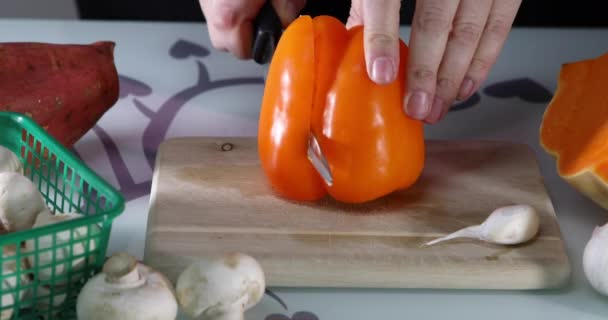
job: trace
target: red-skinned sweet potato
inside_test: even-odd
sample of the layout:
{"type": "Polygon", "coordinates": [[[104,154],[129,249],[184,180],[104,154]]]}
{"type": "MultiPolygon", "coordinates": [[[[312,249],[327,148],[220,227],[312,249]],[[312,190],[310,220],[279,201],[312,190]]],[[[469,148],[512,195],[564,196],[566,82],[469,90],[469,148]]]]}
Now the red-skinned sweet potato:
{"type": "Polygon", "coordinates": [[[90,44],[79,44],[23,43],[0,43],[0,111],[10,111],[22,113],[32,118],[65,146],[70,147],[95,125],[100,118],[117,102],[119,94],[119,83],[117,71],[114,62],[114,42],[103,41],[90,44]]]}

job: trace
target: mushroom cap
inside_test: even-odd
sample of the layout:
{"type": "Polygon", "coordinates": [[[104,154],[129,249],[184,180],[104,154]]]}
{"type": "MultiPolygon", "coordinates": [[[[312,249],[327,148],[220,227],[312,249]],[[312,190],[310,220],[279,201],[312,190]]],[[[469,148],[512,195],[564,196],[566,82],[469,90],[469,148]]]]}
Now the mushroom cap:
{"type": "Polygon", "coordinates": [[[32,228],[36,218],[39,213],[48,209],[46,206],[45,201],[42,195],[35,185],[26,177],[19,173],[11,172],[0,172],[0,221],[5,231],[12,232],[24,230],[32,228]]]}
{"type": "MultiPolygon", "coordinates": [[[[37,261],[39,265],[48,267],[40,268],[37,275],[40,280],[45,281],[49,280],[53,274],[53,269],[57,278],[66,275],[69,269],[72,273],[78,275],[71,278],[72,281],[79,281],[82,275],[77,273],[81,269],[85,266],[87,256],[91,262],[96,257],[87,255],[67,261],[65,261],[70,255],[75,256],[81,256],[85,253],[94,251],[99,244],[97,239],[101,231],[100,227],[93,223],[90,227],[84,226],[71,230],[67,230],[58,232],[53,235],[42,236],[37,239],[39,252],[35,254],[27,256],[29,263],[35,266],[37,261]],[[54,246],[60,246],[54,250],[44,250],[54,246]],[[55,259],[62,262],[53,263],[53,252],[55,255],[55,259]],[[89,249],[86,251],[87,243],[87,239],[89,239],[88,243],[89,249]],[[55,243],[52,242],[55,237],[55,243]]],[[[84,216],[83,214],[73,213],[52,214],[48,209],[38,214],[33,227],[34,228],[79,218],[84,216]]],[[[27,252],[35,252],[35,239],[31,239],[25,242],[27,252]]],[[[57,280],[56,284],[63,284],[67,283],[68,279],[57,280]]]]}
{"type": "Polygon", "coordinates": [[[160,273],[144,264],[138,263],[137,268],[139,275],[146,281],[137,281],[131,288],[124,283],[114,284],[106,282],[106,276],[103,272],[96,275],[87,282],[79,294],[77,300],[77,318],[84,320],[108,320],[112,319],[131,320],[147,319],[170,320],[177,319],[178,305],[171,283],[160,273]]]}
{"type": "Polygon", "coordinates": [[[241,253],[230,253],[219,258],[198,260],[187,267],[178,277],[176,288],[178,300],[185,313],[194,318],[202,317],[211,319],[222,314],[233,313],[235,309],[243,312],[255,305],[262,299],[265,289],[265,278],[262,268],[254,258],[241,253]]]}
{"type": "MultiPolygon", "coordinates": [[[[19,284],[22,287],[26,286],[30,281],[25,272],[22,272],[20,277],[14,276],[6,276],[10,274],[14,274],[17,270],[17,264],[16,259],[10,259],[15,257],[17,253],[16,245],[6,245],[0,248],[3,258],[7,260],[0,265],[0,271],[4,277],[4,279],[0,284],[0,305],[4,307],[14,306],[18,302],[21,300],[26,292],[26,289],[22,289],[17,292],[6,292],[10,290],[15,290],[19,284]]],[[[0,311],[0,320],[7,320],[12,318],[13,314],[13,308],[8,308],[0,311]]],[[[20,267],[21,271],[30,269],[30,267],[25,259],[23,257],[20,262],[20,267]]]]}
{"type": "Polygon", "coordinates": [[[20,160],[17,155],[5,147],[0,146],[0,172],[22,172],[22,164],[20,160]]]}
{"type": "Polygon", "coordinates": [[[36,309],[40,314],[41,319],[57,319],[61,318],[62,314],[61,310],[55,310],[49,313],[49,309],[51,309],[62,305],[66,301],[67,295],[67,287],[63,286],[58,286],[42,285],[38,286],[37,293],[36,309]],[[52,289],[54,290],[54,294],[50,294],[52,293],[52,289]]]}

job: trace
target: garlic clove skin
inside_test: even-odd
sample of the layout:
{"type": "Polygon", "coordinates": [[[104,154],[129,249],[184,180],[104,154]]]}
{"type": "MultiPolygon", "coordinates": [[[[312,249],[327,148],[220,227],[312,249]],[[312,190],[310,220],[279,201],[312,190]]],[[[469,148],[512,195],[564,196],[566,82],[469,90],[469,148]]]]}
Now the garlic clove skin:
{"type": "Polygon", "coordinates": [[[77,316],[79,320],[146,320],[150,319],[161,320],[175,320],[178,312],[178,305],[172,285],[165,276],[153,269],[139,262],[126,254],[117,254],[108,259],[102,272],[89,279],[78,295],[77,302],[77,316]],[[121,269],[114,269],[125,265],[134,267],[125,272],[121,269]],[[120,273],[124,274],[125,278],[116,275],[120,273]],[[110,283],[107,279],[113,279],[110,283]]]}
{"type": "Polygon", "coordinates": [[[231,253],[223,256],[209,259],[202,259],[193,263],[184,270],[178,278],[176,288],[178,300],[184,312],[192,318],[208,320],[230,320],[243,319],[244,312],[260,302],[265,292],[265,278],[262,268],[254,258],[241,253],[231,253]]]}
{"type": "Polygon", "coordinates": [[[23,173],[23,167],[21,162],[17,155],[4,146],[0,146],[0,172],[8,172],[23,173]]]}
{"type": "Polygon", "coordinates": [[[608,223],[600,227],[595,227],[589,240],[584,248],[583,257],[583,270],[586,277],[591,286],[599,293],[603,295],[608,295],[608,275],[607,271],[608,265],[608,223]]]}
{"type": "MultiPolygon", "coordinates": [[[[59,247],[54,251],[56,260],[60,261],[65,259],[69,256],[71,248],[73,256],[82,255],[86,252],[87,238],[90,238],[88,245],[90,252],[98,247],[98,241],[96,237],[101,233],[101,229],[96,225],[90,225],[90,235],[86,226],[80,227],[74,230],[67,230],[59,232],[55,234],[55,246],[59,247]],[[71,247],[65,245],[70,243],[72,238],[71,247]]],[[[69,262],[57,263],[53,263],[53,250],[47,250],[38,253],[37,255],[29,255],[27,258],[31,265],[36,265],[36,256],[38,260],[39,271],[36,275],[40,281],[47,281],[51,279],[53,270],[55,271],[55,277],[59,278],[67,274],[69,262]]],[[[77,213],[52,214],[49,210],[45,210],[38,215],[33,226],[35,228],[83,217],[84,215],[77,213]]],[[[38,249],[41,250],[53,247],[53,235],[47,235],[38,238],[38,249]]],[[[85,257],[83,257],[72,260],[71,272],[75,272],[84,267],[86,262],[85,257]]],[[[28,252],[35,252],[35,239],[26,241],[25,245],[28,252]]],[[[63,285],[67,283],[69,279],[59,279],[54,283],[58,285],[63,285]]],[[[80,280],[80,276],[70,278],[73,282],[80,280]]]]}
{"type": "Polygon", "coordinates": [[[29,229],[33,226],[38,213],[48,210],[46,206],[44,198],[35,185],[26,177],[18,173],[10,172],[2,172],[0,175],[0,229],[0,233],[14,232],[29,229]]]}
{"type": "Polygon", "coordinates": [[[424,244],[421,246],[431,246],[435,244],[453,239],[460,238],[466,238],[479,239],[481,238],[480,231],[480,225],[473,225],[475,226],[470,226],[449,234],[446,236],[435,239],[424,244]]]}
{"type": "Polygon", "coordinates": [[[533,207],[528,205],[512,205],[496,209],[482,224],[480,230],[480,239],[498,244],[512,245],[526,242],[533,238],[537,233],[540,226],[540,220],[539,215],[533,207]]]}

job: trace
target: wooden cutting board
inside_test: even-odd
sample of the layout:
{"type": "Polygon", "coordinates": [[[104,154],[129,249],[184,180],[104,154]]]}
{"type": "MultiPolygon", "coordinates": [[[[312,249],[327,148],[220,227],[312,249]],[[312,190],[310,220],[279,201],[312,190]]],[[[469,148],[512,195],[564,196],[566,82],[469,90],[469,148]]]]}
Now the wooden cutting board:
{"type": "Polygon", "coordinates": [[[144,261],[163,272],[173,281],[188,264],[198,258],[230,251],[240,251],[254,256],[264,268],[269,286],[326,287],[427,288],[528,289],[552,288],[561,286],[570,277],[570,266],[552,205],[544,187],[533,151],[524,145],[485,141],[428,141],[425,172],[414,187],[363,205],[344,205],[328,199],[315,203],[294,203],[277,197],[268,186],[258,162],[255,138],[180,138],[167,141],[159,148],[153,182],[144,261]],[[542,214],[539,234],[532,242],[512,247],[499,246],[472,240],[455,240],[425,248],[419,247],[422,243],[469,225],[481,223],[494,208],[512,204],[530,204],[542,214]]]}

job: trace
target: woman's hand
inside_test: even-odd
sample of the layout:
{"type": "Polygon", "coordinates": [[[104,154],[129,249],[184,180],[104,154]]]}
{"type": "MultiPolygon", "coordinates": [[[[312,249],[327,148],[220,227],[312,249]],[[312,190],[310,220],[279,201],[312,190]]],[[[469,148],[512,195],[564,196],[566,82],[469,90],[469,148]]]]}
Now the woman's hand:
{"type": "MultiPolygon", "coordinates": [[[[211,42],[215,49],[229,52],[238,58],[243,59],[247,59],[251,57],[251,51],[253,32],[253,22],[266,0],[199,0],[200,5],[206,20],[211,42]]],[[[304,7],[306,0],[272,0],[272,3],[284,27],[285,27],[297,17],[300,10],[304,7]]]]}
{"type": "MultiPolygon", "coordinates": [[[[404,103],[405,111],[412,117],[433,124],[441,120],[455,100],[466,100],[479,88],[493,66],[506,39],[522,0],[416,0],[409,44],[410,49],[407,78],[407,94],[404,103]]],[[[365,32],[365,48],[367,67],[370,78],[380,84],[394,81],[399,60],[398,49],[400,8],[401,0],[353,0],[347,27],[363,24],[365,32]]],[[[251,58],[252,24],[265,0],[199,0],[207,21],[212,45],[219,50],[226,51],[241,59],[251,58]]],[[[275,9],[285,27],[297,17],[299,11],[304,7],[306,0],[271,0],[275,9]]]]}
{"type": "MultiPolygon", "coordinates": [[[[416,0],[409,45],[410,51],[407,78],[407,95],[404,102],[405,111],[412,117],[432,124],[441,120],[455,100],[466,100],[479,88],[496,60],[509,32],[522,0],[416,0]]],[[[394,81],[398,63],[399,16],[400,0],[353,0],[348,26],[363,24],[365,32],[365,48],[369,77],[379,84],[394,81]]]]}

